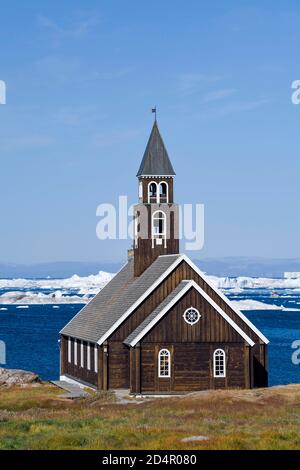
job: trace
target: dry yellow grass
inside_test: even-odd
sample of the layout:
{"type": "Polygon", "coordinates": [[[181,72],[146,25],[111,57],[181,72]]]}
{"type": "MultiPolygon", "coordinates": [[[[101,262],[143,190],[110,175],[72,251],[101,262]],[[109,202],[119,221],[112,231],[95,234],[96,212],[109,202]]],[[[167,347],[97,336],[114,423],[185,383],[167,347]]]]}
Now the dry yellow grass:
{"type": "Polygon", "coordinates": [[[52,385],[44,384],[35,387],[0,389],[0,448],[5,449],[189,449],[300,449],[300,385],[291,385],[277,388],[253,390],[212,391],[206,394],[198,393],[182,397],[147,400],[141,404],[134,404],[121,405],[116,402],[113,394],[107,393],[93,394],[90,398],[73,401],[59,398],[61,391],[52,385]],[[207,436],[207,441],[182,442],[183,438],[196,435],[207,436]]]}

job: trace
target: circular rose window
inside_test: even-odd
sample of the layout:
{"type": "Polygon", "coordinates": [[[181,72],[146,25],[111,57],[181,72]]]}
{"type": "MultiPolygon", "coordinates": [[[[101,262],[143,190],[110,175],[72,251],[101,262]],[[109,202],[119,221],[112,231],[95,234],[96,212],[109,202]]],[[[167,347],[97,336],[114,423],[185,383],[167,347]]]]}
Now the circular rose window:
{"type": "Polygon", "coordinates": [[[191,307],[184,312],[184,319],[188,324],[193,325],[199,321],[200,317],[200,313],[196,309],[191,307]]]}

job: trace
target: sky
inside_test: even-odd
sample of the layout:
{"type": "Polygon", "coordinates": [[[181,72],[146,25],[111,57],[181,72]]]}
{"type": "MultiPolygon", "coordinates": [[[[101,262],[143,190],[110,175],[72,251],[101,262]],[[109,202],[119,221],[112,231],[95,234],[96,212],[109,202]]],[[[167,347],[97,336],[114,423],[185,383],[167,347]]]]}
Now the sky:
{"type": "Polygon", "coordinates": [[[0,57],[0,80],[5,81],[7,89],[6,104],[0,106],[0,163],[1,173],[0,196],[0,262],[31,263],[50,261],[118,261],[125,258],[129,240],[103,241],[96,238],[96,207],[102,203],[117,203],[119,195],[127,195],[131,204],[138,198],[136,174],[152,127],[151,107],[157,105],[159,126],[176,173],[175,200],[180,203],[203,203],[205,208],[205,242],[202,251],[191,253],[193,257],[255,256],[268,258],[299,257],[299,232],[300,171],[299,142],[300,107],[291,103],[292,81],[299,79],[300,5],[298,1],[278,2],[264,0],[213,2],[194,0],[111,1],[76,0],[59,2],[30,0],[23,2],[12,0],[8,2],[1,1],[0,57]]]}

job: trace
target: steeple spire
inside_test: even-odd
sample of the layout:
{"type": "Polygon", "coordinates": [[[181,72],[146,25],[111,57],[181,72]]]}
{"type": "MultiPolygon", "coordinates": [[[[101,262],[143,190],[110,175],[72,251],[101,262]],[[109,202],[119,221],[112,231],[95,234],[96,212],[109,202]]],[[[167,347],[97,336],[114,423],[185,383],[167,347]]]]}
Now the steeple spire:
{"type": "Polygon", "coordinates": [[[155,113],[155,119],[149,139],[146,148],[141,164],[136,177],[145,176],[174,176],[175,173],[159,130],[155,113]]]}

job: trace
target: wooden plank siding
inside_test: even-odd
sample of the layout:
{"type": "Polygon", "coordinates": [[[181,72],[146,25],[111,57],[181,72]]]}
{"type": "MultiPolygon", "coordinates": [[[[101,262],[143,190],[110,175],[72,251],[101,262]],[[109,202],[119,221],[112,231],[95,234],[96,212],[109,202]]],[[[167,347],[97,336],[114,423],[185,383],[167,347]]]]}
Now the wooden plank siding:
{"type": "Polygon", "coordinates": [[[146,268],[150,266],[157,257],[161,255],[174,254],[178,254],[179,252],[178,225],[178,206],[170,204],[137,204],[134,208],[135,217],[138,217],[139,222],[137,226],[138,234],[140,230],[140,226],[146,231],[145,235],[142,231],[142,236],[138,237],[137,244],[134,248],[134,273],[137,278],[139,276],[144,272],[146,268]],[[162,245],[156,245],[152,248],[152,236],[151,232],[152,228],[152,215],[157,211],[163,211],[166,216],[167,233],[166,246],[162,245]],[[148,213],[144,213],[145,209],[148,213]],[[174,213],[177,214],[175,217],[174,213]]]}
{"type": "MultiPolygon", "coordinates": [[[[85,341],[83,341],[83,367],[81,367],[81,341],[71,338],[71,362],[68,361],[68,337],[62,336],[61,339],[61,374],[69,376],[69,377],[84,383],[90,384],[98,388],[99,384],[99,368],[99,362],[98,365],[98,373],[95,372],[94,353],[94,344],[90,343],[90,369],[88,369],[87,365],[87,359],[88,343],[85,341]],[[75,363],[75,341],[77,341],[77,366],[75,363]]],[[[99,346],[98,348],[98,359],[99,357],[99,346]]]]}
{"type": "MultiPolygon", "coordinates": [[[[194,280],[223,310],[229,317],[233,319],[238,326],[256,343],[260,341],[258,337],[252,330],[213,290],[210,286],[208,286],[192,268],[184,261],[175,268],[175,269],[140,305],[122,324],[111,336],[109,341],[118,341],[123,342],[126,337],[163,301],[175,288],[183,280],[194,280]]],[[[213,331],[210,335],[214,335],[213,331]]]]}
{"type": "Polygon", "coordinates": [[[98,347],[98,374],[94,372],[94,354],[91,354],[91,371],[87,370],[86,353],[88,344],[84,342],[85,359],[84,368],[80,367],[81,347],[79,341],[77,355],[77,366],[74,365],[74,346],[72,343],[72,362],[68,363],[68,350],[67,337],[61,336],[61,373],[96,386],[100,389],[129,388],[134,392],[139,393],[138,388],[143,392],[159,391],[159,392],[191,390],[210,388],[267,386],[267,347],[250,328],[200,277],[186,262],[182,261],[178,267],[154,290],[108,339],[105,345],[98,347]],[[140,357],[137,357],[137,351],[122,344],[125,339],[178,285],[181,280],[194,280],[256,344],[253,348],[248,348],[243,339],[214,309],[195,289],[191,289],[149,333],[141,342],[140,357]],[[176,360],[172,366],[173,373],[171,379],[158,379],[157,360],[158,350],[164,343],[173,348],[172,361],[176,360]],[[213,379],[212,364],[212,354],[216,346],[221,347],[222,343],[228,356],[228,375],[225,379],[213,379]],[[191,306],[197,308],[202,316],[199,322],[192,327],[185,322],[182,316],[185,310],[191,306]],[[137,377],[137,367],[140,362],[140,378],[137,377]]]}
{"type": "MultiPolygon", "coordinates": [[[[239,383],[240,386],[267,386],[267,373],[262,374],[266,367],[267,347],[264,343],[261,347],[266,352],[260,353],[259,337],[214,291],[184,260],[142,303],[109,338],[108,342],[118,342],[123,343],[124,339],[169,295],[181,281],[193,279],[251,339],[258,344],[258,348],[251,352],[251,357],[246,358],[245,347],[243,340],[237,332],[218,314],[214,313],[214,308],[193,289],[187,297],[182,299],[182,303],[176,307],[181,316],[187,308],[193,305],[200,311],[202,317],[199,323],[192,328],[185,323],[174,322],[175,313],[171,316],[167,315],[165,321],[161,321],[159,328],[153,330],[149,335],[149,343],[160,341],[180,342],[193,341],[197,336],[196,332],[199,328],[199,341],[208,343],[209,348],[211,343],[240,343],[240,347],[243,354],[243,361],[238,363],[240,367],[239,377],[235,381],[234,376],[238,374],[233,372],[232,383],[239,383]],[[248,362],[256,361],[256,367],[248,362]],[[249,377],[253,372],[253,380],[249,377]],[[248,376],[245,374],[248,369],[248,376]]],[[[119,384],[119,388],[125,388],[129,381],[123,374],[123,380],[119,384]]],[[[213,388],[215,384],[211,384],[209,388],[213,388]]],[[[127,353],[128,361],[129,365],[129,353],[127,353]]],[[[145,380],[145,376],[140,380],[145,380]]],[[[144,353],[142,349],[142,358],[144,353]]]]}
{"type": "MultiPolygon", "coordinates": [[[[141,393],[170,393],[175,392],[180,393],[191,391],[226,388],[246,388],[246,383],[244,366],[245,354],[244,344],[236,343],[229,344],[225,343],[218,344],[218,348],[224,349],[226,356],[226,377],[222,378],[213,378],[213,353],[216,348],[213,344],[191,343],[186,344],[182,343],[148,343],[145,341],[141,343],[141,393]],[[158,359],[159,349],[167,348],[171,353],[171,378],[158,378],[158,359]]],[[[135,389],[131,390],[135,393],[135,389]]]]}
{"type": "Polygon", "coordinates": [[[108,350],[108,388],[114,389],[123,388],[130,388],[130,353],[129,348],[120,342],[113,341],[109,341],[108,350]]]}
{"type": "Polygon", "coordinates": [[[145,337],[145,341],[157,343],[164,342],[171,342],[182,343],[193,342],[210,343],[231,342],[244,344],[244,340],[222,316],[210,305],[208,301],[204,298],[192,287],[145,337]],[[200,313],[201,317],[199,321],[193,325],[187,324],[183,317],[184,312],[191,306],[197,309],[200,313]]]}

